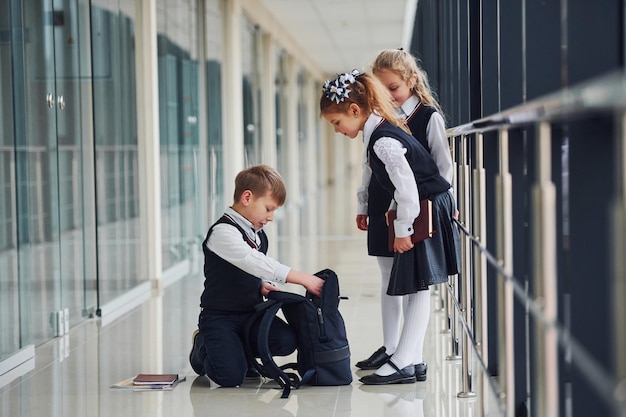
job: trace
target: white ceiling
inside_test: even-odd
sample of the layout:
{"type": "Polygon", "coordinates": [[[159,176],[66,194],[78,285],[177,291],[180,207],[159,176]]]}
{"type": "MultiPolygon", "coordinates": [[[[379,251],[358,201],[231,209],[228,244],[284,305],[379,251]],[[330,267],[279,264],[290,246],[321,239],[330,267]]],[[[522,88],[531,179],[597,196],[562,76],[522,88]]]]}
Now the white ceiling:
{"type": "Polygon", "coordinates": [[[410,39],[417,0],[259,0],[284,28],[319,68],[329,76],[354,69],[366,70],[381,49],[408,47],[408,42],[404,39],[410,39]]]}

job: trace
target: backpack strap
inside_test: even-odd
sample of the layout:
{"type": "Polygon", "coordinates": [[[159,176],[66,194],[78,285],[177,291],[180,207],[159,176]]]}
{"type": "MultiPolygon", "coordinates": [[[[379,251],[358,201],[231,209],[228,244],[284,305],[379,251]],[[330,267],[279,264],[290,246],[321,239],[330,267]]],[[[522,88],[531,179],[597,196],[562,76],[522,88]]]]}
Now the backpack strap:
{"type": "Polygon", "coordinates": [[[269,330],[276,314],[284,303],[300,302],[304,298],[296,294],[279,291],[271,291],[268,295],[268,300],[255,306],[255,312],[245,325],[244,330],[244,348],[246,352],[246,356],[253,362],[256,368],[262,375],[273,379],[280,385],[283,390],[281,398],[288,398],[292,387],[298,389],[301,385],[301,381],[295,373],[285,372],[288,367],[287,365],[279,367],[275,362],[269,348],[269,330]],[[260,363],[253,354],[251,348],[250,334],[253,326],[260,319],[257,338],[257,350],[260,361],[260,363]]]}

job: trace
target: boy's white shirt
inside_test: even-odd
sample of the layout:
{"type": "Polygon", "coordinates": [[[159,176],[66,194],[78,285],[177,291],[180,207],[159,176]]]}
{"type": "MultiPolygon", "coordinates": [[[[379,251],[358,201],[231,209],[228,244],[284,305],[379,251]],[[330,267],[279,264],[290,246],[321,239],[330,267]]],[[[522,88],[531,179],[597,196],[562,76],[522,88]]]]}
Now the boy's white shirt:
{"type": "MultiPolygon", "coordinates": [[[[231,225],[227,224],[218,224],[213,229],[213,231],[206,244],[207,248],[223,259],[246,272],[265,281],[281,284],[285,284],[287,276],[291,268],[282,264],[276,260],[249,246],[242,238],[240,231],[231,225]]],[[[261,243],[258,232],[254,230],[252,223],[230,207],[226,209],[225,213],[245,231],[248,237],[258,245],[261,243]]]]}
{"type": "MultiPolygon", "coordinates": [[[[397,209],[397,217],[394,223],[394,230],[397,237],[403,237],[410,236],[413,232],[412,226],[414,219],[418,217],[420,209],[418,188],[411,168],[405,156],[407,151],[397,139],[386,137],[381,137],[376,142],[373,149],[376,154],[384,164],[389,177],[395,188],[390,209],[397,209]]],[[[371,169],[367,161],[367,150],[372,133],[383,119],[373,112],[368,118],[363,129],[364,153],[364,167],[367,166],[369,174],[367,185],[363,181],[363,186],[358,190],[359,206],[362,207],[360,198],[365,197],[365,213],[358,214],[367,214],[367,186],[371,177],[371,169]]],[[[365,168],[363,179],[365,180],[365,168]]]]}

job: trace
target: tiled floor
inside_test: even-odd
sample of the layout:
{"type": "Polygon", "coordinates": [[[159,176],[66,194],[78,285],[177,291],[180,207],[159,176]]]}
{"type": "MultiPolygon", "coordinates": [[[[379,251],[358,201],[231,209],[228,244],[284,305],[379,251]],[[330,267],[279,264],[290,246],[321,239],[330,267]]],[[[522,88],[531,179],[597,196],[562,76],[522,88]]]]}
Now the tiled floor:
{"type": "MultiPolygon", "coordinates": [[[[32,370],[0,389],[0,417],[37,416],[53,417],[126,416],[140,417],[171,416],[271,416],[326,417],[377,416],[420,417],[497,415],[495,408],[483,410],[478,399],[470,400],[456,398],[461,389],[461,362],[445,360],[450,351],[449,334],[442,333],[444,312],[434,311],[438,298],[433,294],[432,313],[425,346],[425,359],[429,365],[427,381],[413,384],[382,386],[366,386],[357,381],[364,371],[354,369],[354,381],[350,386],[332,387],[305,387],[292,393],[289,399],[282,399],[273,382],[247,383],[238,388],[220,388],[193,373],[187,361],[192,332],[195,328],[202,277],[196,274],[178,281],[123,317],[103,328],[96,319],[72,329],[68,335],[38,347],[32,370]],[[184,374],[187,378],[171,392],[136,392],[111,389],[111,385],[142,372],[147,373],[167,372],[184,374]]],[[[340,308],[346,323],[353,363],[364,358],[381,345],[378,268],[375,259],[367,256],[365,250],[365,234],[357,231],[296,242],[317,254],[317,264],[313,261],[308,265],[317,269],[328,267],[336,271],[340,279],[341,294],[350,298],[341,302],[340,308]]],[[[294,244],[288,239],[280,239],[281,248],[294,244]]],[[[476,377],[473,384],[478,394],[476,377]]]]}

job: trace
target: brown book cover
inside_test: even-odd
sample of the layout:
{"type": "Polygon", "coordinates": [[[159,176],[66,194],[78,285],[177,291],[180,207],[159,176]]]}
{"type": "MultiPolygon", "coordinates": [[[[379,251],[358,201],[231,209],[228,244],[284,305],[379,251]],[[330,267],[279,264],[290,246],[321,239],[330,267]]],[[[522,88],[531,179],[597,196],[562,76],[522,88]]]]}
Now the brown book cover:
{"type": "MultiPolygon", "coordinates": [[[[411,242],[416,243],[425,240],[431,237],[435,232],[432,221],[432,202],[427,199],[420,201],[420,213],[413,223],[414,232],[411,236],[411,242]]],[[[395,237],[393,221],[397,218],[397,214],[395,210],[388,211],[389,250],[393,252],[393,246],[395,237]]]]}
{"type": "Polygon", "coordinates": [[[133,380],[133,385],[168,385],[172,384],[178,380],[178,374],[138,374],[133,380]]]}

